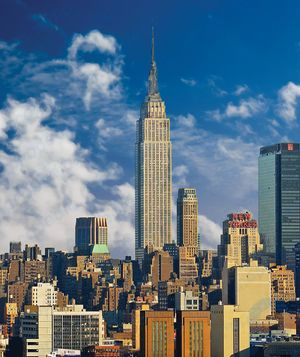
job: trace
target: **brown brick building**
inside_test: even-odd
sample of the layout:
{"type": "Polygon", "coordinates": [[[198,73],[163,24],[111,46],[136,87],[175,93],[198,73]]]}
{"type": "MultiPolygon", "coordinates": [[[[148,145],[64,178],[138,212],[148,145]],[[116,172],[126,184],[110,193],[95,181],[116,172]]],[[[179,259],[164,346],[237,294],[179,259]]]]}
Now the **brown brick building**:
{"type": "Polygon", "coordinates": [[[210,345],[211,341],[210,336],[211,332],[210,313],[205,311],[179,311],[177,314],[176,339],[176,356],[184,357],[195,356],[210,357],[210,345]]]}
{"type": "Polygon", "coordinates": [[[173,311],[141,311],[140,333],[141,349],[141,357],[153,357],[157,356],[164,357],[174,357],[174,316],[173,311]]]}

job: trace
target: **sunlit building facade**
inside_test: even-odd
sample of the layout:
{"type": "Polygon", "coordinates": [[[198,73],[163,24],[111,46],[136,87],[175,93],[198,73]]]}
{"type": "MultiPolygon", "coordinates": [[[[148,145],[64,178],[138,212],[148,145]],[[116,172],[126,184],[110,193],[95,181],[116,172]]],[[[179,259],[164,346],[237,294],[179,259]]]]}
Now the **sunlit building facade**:
{"type": "Polygon", "coordinates": [[[260,149],[259,164],[259,226],[260,232],[266,252],[276,255],[276,261],[278,265],[283,265],[287,264],[289,268],[294,269],[295,261],[294,246],[299,242],[300,236],[300,144],[296,143],[280,143],[260,149]]]}
{"type": "Polygon", "coordinates": [[[145,248],[150,246],[154,249],[162,249],[165,243],[171,243],[172,239],[171,224],[172,188],[172,151],[170,137],[170,121],[166,116],[165,104],[162,100],[158,90],[157,77],[157,71],[154,56],[154,38],[152,44],[152,61],[148,84],[148,94],[141,108],[140,118],[137,122],[136,133],[136,181],[135,185],[136,205],[135,250],[136,257],[140,262],[143,258],[145,248]]]}

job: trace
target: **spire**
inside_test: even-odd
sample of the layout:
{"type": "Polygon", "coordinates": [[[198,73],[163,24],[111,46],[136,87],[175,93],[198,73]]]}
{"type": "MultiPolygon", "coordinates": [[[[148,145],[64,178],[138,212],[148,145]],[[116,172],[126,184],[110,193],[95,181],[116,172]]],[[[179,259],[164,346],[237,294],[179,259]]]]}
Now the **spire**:
{"type": "Polygon", "coordinates": [[[157,75],[157,69],[155,61],[155,56],[154,37],[154,29],[152,26],[152,46],[151,63],[151,67],[149,75],[148,84],[148,97],[152,99],[159,99],[160,101],[160,95],[158,90],[157,75]]]}
{"type": "Polygon", "coordinates": [[[152,66],[155,62],[155,58],[154,53],[155,55],[154,49],[155,51],[154,40],[154,27],[152,27],[152,66]]]}

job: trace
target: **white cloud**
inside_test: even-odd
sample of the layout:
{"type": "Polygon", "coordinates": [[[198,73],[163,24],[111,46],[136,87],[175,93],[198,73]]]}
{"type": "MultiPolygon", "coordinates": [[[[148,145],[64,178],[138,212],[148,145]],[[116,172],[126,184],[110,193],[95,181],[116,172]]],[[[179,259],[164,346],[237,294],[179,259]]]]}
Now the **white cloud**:
{"type": "Polygon", "coordinates": [[[98,130],[99,134],[100,137],[107,138],[114,138],[114,137],[122,135],[123,131],[120,128],[109,126],[109,122],[108,124],[103,118],[101,118],[96,122],[95,126],[98,130]]]}
{"type": "Polygon", "coordinates": [[[115,73],[114,73],[107,69],[102,69],[98,64],[88,63],[74,67],[74,75],[84,79],[87,81],[86,90],[84,97],[84,102],[87,109],[90,109],[92,98],[95,93],[99,93],[107,97],[117,97],[121,94],[118,86],[113,87],[113,84],[117,82],[121,78],[115,73]]]}
{"type": "Polygon", "coordinates": [[[234,95],[239,96],[249,91],[249,89],[248,85],[244,84],[242,85],[237,85],[235,91],[233,93],[234,95]]]}
{"type": "MultiPolygon", "coordinates": [[[[0,117],[5,120],[7,126],[3,130],[11,129],[16,133],[11,137],[2,135],[2,143],[9,151],[0,150],[0,161],[2,168],[0,176],[0,203],[3,209],[0,221],[1,249],[6,249],[10,240],[21,240],[32,244],[36,242],[44,246],[53,245],[57,248],[71,248],[74,243],[74,223],[75,217],[96,214],[95,208],[97,203],[95,197],[89,188],[90,183],[101,187],[106,181],[118,179],[120,172],[119,167],[113,163],[103,169],[97,168],[88,160],[88,152],[74,142],[74,136],[69,130],[56,131],[44,124],[56,109],[54,98],[45,95],[41,100],[30,99],[23,103],[9,98],[7,106],[0,111],[0,117]]],[[[119,239],[118,236],[111,236],[112,246],[115,238],[119,239]]]]}
{"type": "Polygon", "coordinates": [[[173,146],[173,156],[176,160],[177,165],[186,165],[192,174],[193,179],[197,178],[197,181],[205,179],[205,187],[216,195],[220,195],[220,197],[227,197],[232,202],[246,196],[251,193],[256,192],[257,188],[257,158],[259,145],[248,140],[244,141],[241,137],[232,138],[225,135],[220,135],[195,127],[190,128],[180,125],[172,130],[173,146]],[[239,188],[235,187],[238,182],[239,188]]]}
{"type": "Polygon", "coordinates": [[[182,164],[174,167],[172,172],[173,176],[173,191],[175,192],[177,191],[179,187],[183,187],[188,185],[188,180],[189,170],[187,166],[182,164]]]}
{"type": "Polygon", "coordinates": [[[115,38],[111,36],[103,34],[95,29],[84,36],[80,34],[76,34],[73,39],[72,44],[68,50],[70,60],[76,60],[76,57],[79,50],[86,52],[91,52],[97,50],[102,53],[115,54],[117,50],[118,46],[117,42],[115,38]]]}
{"type": "Polygon", "coordinates": [[[196,120],[194,116],[192,114],[188,113],[187,115],[180,115],[175,118],[175,120],[180,124],[178,125],[184,126],[189,128],[193,128],[195,126],[196,120]]]}
{"type": "Polygon", "coordinates": [[[256,99],[251,97],[246,100],[242,99],[239,103],[239,105],[235,105],[230,102],[227,106],[225,112],[226,117],[233,117],[248,118],[258,113],[264,112],[266,109],[266,102],[263,96],[259,95],[256,99]]]}
{"type": "Polygon", "coordinates": [[[213,221],[204,215],[199,215],[199,230],[201,241],[201,249],[216,249],[218,244],[220,243],[220,236],[222,232],[221,226],[217,224],[213,221]]]}
{"type": "Polygon", "coordinates": [[[197,81],[193,79],[188,79],[182,78],[180,79],[183,84],[184,82],[184,84],[192,87],[196,86],[197,82],[197,81]]]}
{"type": "Polygon", "coordinates": [[[267,103],[263,95],[259,95],[256,97],[251,97],[247,99],[241,99],[237,105],[236,105],[231,102],[228,103],[223,113],[219,109],[215,110],[209,111],[207,113],[209,119],[219,122],[226,118],[233,118],[235,117],[244,119],[252,117],[258,113],[262,113],[267,111],[268,107],[267,103]]]}
{"type": "Polygon", "coordinates": [[[288,84],[284,86],[280,89],[278,93],[279,101],[277,109],[277,114],[284,120],[289,124],[294,124],[296,120],[296,115],[297,103],[298,99],[300,96],[300,85],[298,85],[292,82],[288,82],[288,84]]]}

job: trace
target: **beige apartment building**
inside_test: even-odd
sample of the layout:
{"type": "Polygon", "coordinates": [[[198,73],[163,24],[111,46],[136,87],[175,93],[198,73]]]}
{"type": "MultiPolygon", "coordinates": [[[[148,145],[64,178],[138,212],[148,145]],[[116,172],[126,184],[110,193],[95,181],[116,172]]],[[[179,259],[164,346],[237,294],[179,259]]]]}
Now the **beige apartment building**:
{"type": "Polygon", "coordinates": [[[234,356],[245,357],[249,357],[250,353],[250,341],[249,312],[241,311],[237,306],[231,305],[213,305],[211,308],[211,357],[230,357],[234,356]]]}
{"type": "Polygon", "coordinates": [[[270,272],[266,267],[258,266],[257,261],[251,261],[249,266],[236,266],[228,268],[224,267],[222,277],[223,286],[222,293],[222,298],[223,304],[237,305],[240,310],[248,312],[250,320],[264,320],[271,315],[271,276],[270,272]]]}

